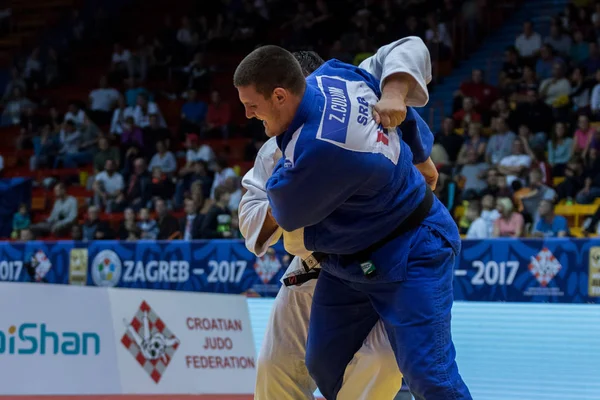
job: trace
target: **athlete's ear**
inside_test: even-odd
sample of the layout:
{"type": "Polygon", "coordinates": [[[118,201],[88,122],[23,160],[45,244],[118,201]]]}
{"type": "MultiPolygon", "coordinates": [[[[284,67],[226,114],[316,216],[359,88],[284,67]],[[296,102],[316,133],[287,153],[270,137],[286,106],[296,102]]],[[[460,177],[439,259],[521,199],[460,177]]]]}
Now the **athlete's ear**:
{"type": "Polygon", "coordinates": [[[283,88],[279,87],[274,89],[273,94],[273,98],[276,103],[280,105],[283,105],[286,101],[289,94],[287,90],[283,88]]]}

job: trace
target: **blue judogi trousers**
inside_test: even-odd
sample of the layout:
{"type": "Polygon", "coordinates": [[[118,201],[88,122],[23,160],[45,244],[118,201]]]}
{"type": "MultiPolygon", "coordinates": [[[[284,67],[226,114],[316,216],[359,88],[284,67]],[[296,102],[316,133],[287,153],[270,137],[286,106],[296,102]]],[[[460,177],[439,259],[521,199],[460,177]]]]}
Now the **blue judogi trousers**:
{"type": "Polygon", "coordinates": [[[414,247],[407,249],[408,255],[400,281],[389,282],[371,281],[361,282],[345,279],[323,270],[320,275],[314,293],[306,355],[306,366],[326,400],[335,400],[342,383],[345,369],[377,321],[381,318],[387,331],[398,365],[413,396],[418,400],[464,400],[472,398],[466,385],[460,376],[455,359],[455,350],[451,336],[451,310],[453,302],[453,273],[455,252],[448,242],[432,228],[422,225],[414,231],[414,247]]]}

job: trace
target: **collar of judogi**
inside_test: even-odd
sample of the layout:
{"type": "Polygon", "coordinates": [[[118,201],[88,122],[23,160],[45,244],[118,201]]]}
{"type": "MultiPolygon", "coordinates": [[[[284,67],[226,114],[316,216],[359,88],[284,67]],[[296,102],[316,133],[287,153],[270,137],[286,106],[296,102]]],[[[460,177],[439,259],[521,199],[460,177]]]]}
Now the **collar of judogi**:
{"type": "Polygon", "coordinates": [[[280,150],[284,153],[288,143],[292,139],[293,135],[306,121],[311,110],[316,104],[315,99],[318,93],[318,90],[307,83],[302,100],[290,125],[286,131],[280,135],[276,137],[277,144],[280,150]]]}

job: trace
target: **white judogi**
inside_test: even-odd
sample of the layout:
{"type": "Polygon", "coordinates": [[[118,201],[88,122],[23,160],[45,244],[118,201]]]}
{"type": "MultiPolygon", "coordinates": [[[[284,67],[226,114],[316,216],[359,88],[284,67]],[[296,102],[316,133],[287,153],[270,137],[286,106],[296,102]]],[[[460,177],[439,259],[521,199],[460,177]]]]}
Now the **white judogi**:
{"type": "MultiPolygon", "coordinates": [[[[312,399],[316,387],[304,364],[313,291],[317,280],[311,280],[299,286],[282,286],[275,300],[262,348],[259,354],[255,400],[287,400],[312,399]]],[[[247,191],[242,198],[239,210],[240,228],[249,250],[258,256],[264,255],[269,247],[283,237],[286,250],[295,256],[287,270],[285,277],[302,268],[301,261],[312,253],[304,248],[303,231],[285,232],[280,228],[264,243],[257,243],[269,206],[265,185],[281,155],[274,138],[270,138],[260,149],[253,168],[243,177],[242,184],[247,191]]],[[[338,400],[392,400],[400,390],[402,377],[382,323],[378,322],[346,369],[342,386],[338,394],[338,400]]],[[[419,84],[408,96],[406,102],[408,106],[424,106],[428,100],[427,84],[431,78],[431,67],[429,53],[421,39],[410,36],[378,49],[377,54],[364,61],[360,66],[384,82],[387,76],[400,72],[410,74],[419,84]]]]}

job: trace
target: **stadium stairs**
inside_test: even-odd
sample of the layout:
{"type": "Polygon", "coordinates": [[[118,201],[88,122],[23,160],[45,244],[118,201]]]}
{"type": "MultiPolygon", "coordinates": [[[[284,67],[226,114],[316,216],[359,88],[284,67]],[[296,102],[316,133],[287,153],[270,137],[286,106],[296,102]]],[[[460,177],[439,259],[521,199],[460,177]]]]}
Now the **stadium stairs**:
{"type": "Polygon", "coordinates": [[[504,51],[508,46],[513,45],[516,38],[522,31],[523,23],[527,20],[533,20],[535,30],[543,36],[547,35],[551,19],[564,9],[569,0],[528,0],[496,31],[486,38],[482,45],[456,68],[441,82],[433,88],[430,94],[430,103],[421,113],[428,121],[433,130],[439,130],[444,117],[452,113],[453,95],[462,82],[470,78],[472,69],[477,68],[483,69],[485,78],[490,84],[497,85],[503,61],[504,51]]]}

